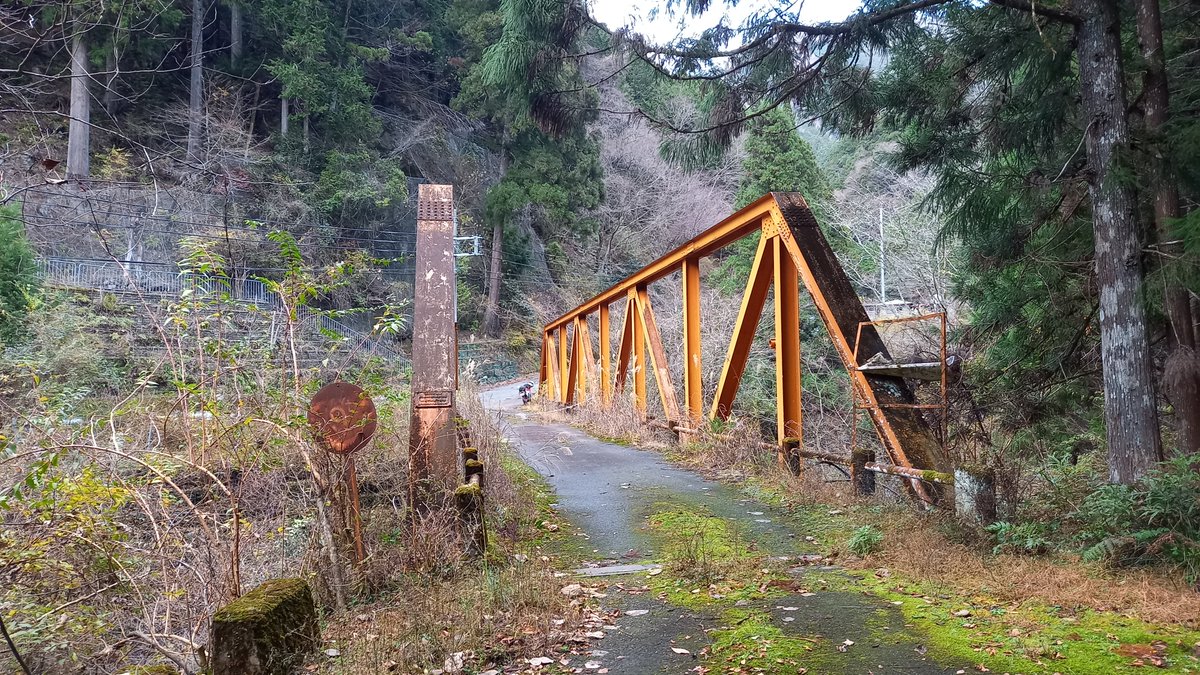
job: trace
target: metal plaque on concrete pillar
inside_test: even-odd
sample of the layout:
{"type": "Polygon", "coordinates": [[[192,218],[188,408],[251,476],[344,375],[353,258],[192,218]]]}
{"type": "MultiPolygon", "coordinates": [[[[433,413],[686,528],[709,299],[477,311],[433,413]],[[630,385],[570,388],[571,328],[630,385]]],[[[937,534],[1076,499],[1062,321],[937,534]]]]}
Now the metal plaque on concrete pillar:
{"type": "Polygon", "coordinates": [[[412,407],[410,423],[410,497],[414,506],[423,507],[445,490],[451,490],[458,484],[461,473],[456,443],[455,414],[455,391],[457,382],[455,244],[455,213],[452,185],[419,185],[412,340],[412,407]]]}

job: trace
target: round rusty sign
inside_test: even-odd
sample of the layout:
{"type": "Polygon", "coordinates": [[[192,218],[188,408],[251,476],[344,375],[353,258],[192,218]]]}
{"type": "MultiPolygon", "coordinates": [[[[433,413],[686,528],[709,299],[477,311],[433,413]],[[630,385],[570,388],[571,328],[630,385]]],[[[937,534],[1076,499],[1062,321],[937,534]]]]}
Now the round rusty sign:
{"type": "Polygon", "coordinates": [[[370,397],[359,387],[353,384],[337,381],[322,387],[314,396],[310,404],[307,418],[315,433],[323,442],[327,450],[336,454],[350,454],[364,447],[376,431],[377,423],[376,409],[370,397]]]}

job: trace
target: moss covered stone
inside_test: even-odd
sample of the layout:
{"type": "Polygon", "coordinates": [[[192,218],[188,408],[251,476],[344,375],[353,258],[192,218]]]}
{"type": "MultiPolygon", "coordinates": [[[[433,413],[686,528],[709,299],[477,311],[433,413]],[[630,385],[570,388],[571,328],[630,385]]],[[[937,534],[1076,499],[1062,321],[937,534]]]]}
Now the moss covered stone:
{"type": "Polygon", "coordinates": [[[285,675],[293,671],[319,646],[320,636],[314,599],[307,582],[300,579],[274,579],[266,582],[214,614],[212,625],[212,675],[285,675]]]}

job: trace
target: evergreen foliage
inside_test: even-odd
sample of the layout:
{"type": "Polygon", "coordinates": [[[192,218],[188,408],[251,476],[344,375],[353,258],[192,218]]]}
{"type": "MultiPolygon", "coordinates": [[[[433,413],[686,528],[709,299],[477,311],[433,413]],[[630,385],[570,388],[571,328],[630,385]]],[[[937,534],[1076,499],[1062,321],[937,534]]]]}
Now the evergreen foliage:
{"type": "MultiPolygon", "coordinates": [[[[824,214],[832,200],[832,191],[817,162],[811,146],[797,132],[795,118],[788,110],[777,108],[751,121],[746,138],[741,180],[735,198],[735,208],[741,208],[770,192],[798,192],[805,196],[819,223],[825,224],[824,214]]],[[[719,283],[724,292],[731,295],[740,294],[752,264],[758,238],[751,236],[740,240],[730,247],[728,256],[722,263],[719,283]]],[[[835,250],[839,249],[840,239],[834,236],[835,250]]]]}
{"type": "Polygon", "coordinates": [[[751,122],[745,145],[746,157],[742,165],[743,174],[735,200],[735,206],[740,209],[769,192],[797,192],[802,193],[820,222],[822,212],[832,199],[832,192],[826,178],[818,166],[811,145],[797,134],[795,117],[786,109],[777,108],[751,122]]]}
{"type": "Polygon", "coordinates": [[[500,181],[488,189],[484,214],[488,225],[500,224],[503,229],[505,267],[515,273],[523,263],[518,231],[511,228],[521,216],[547,241],[548,250],[590,232],[594,228],[587,215],[604,199],[598,139],[586,126],[596,118],[596,94],[584,86],[576,63],[564,58],[579,35],[568,24],[581,19],[568,4],[538,0],[458,0],[455,12],[466,51],[462,87],[453,104],[459,109],[488,122],[506,166],[500,181]],[[561,65],[553,70],[537,70],[530,65],[547,58],[561,65]],[[530,92],[541,92],[530,99],[525,96],[530,92]]]}
{"type": "Polygon", "coordinates": [[[0,207],[0,346],[11,342],[20,335],[24,318],[29,308],[29,296],[38,283],[33,250],[25,234],[23,223],[16,208],[11,205],[0,207]]]}

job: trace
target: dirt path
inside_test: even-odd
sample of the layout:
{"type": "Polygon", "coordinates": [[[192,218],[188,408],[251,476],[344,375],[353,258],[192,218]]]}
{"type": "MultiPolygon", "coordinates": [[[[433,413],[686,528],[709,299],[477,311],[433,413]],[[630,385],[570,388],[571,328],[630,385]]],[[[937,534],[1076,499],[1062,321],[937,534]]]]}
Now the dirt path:
{"type": "MultiPolygon", "coordinates": [[[[856,590],[821,590],[828,587],[814,578],[811,568],[795,565],[800,556],[816,552],[816,542],[806,541],[802,525],[787,514],[746,498],[741,492],[665,462],[658,453],[600,441],[568,425],[546,422],[520,411],[514,386],[482,394],[485,405],[505,418],[507,435],[523,459],[543,476],[557,493],[559,513],[581,529],[579,552],[589,575],[617,565],[644,565],[663,561],[655,547],[663,540],[646,527],[649,516],[666,508],[696,509],[723,522],[747,548],[767,554],[795,579],[788,593],[708,605],[663,601],[663,594],[647,591],[648,572],[644,571],[582,580],[608,584],[604,607],[621,611],[620,619],[588,657],[591,673],[605,668],[615,674],[759,672],[806,673],[954,673],[964,666],[939,665],[926,657],[923,642],[895,607],[856,590]],[[746,650],[724,650],[701,662],[695,657],[712,644],[712,635],[744,637],[746,650]],[[737,659],[748,651],[779,664],[741,671],[737,659]],[[739,633],[739,622],[754,616],[761,635],[739,633]],[[776,658],[778,646],[802,646],[776,658]]],[[[820,575],[838,574],[826,568],[820,575]]]]}

